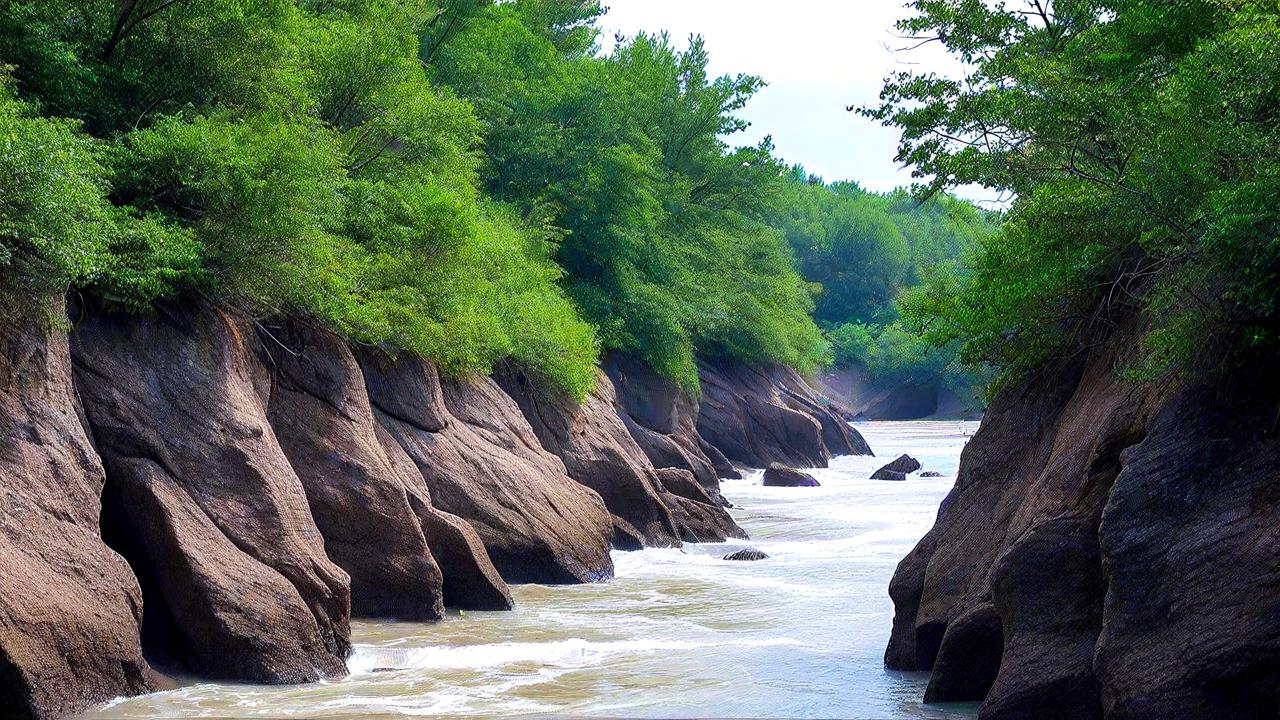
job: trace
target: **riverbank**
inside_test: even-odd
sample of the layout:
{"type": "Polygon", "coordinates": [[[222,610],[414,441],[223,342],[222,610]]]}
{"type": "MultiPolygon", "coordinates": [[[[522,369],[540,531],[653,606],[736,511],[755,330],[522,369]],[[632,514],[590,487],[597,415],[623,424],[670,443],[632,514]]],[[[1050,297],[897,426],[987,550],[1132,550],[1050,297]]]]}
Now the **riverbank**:
{"type": "Polygon", "coordinates": [[[438,625],[353,621],[351,675],[343,680],[306,686],[265,687],[204,683],[118,702],[89,716],[95,718],[192,717],[196,716],[347,717],[543,715],[741,717],[820,716],[907,718],[967,718],[966,708],[925,707],[919,702],[927,677],[883,670],[882,651],[893,613],[884,589],[898,559],[928,530],[954,476],[961,448],[975,423],[861,423],[858,428],[880,457],[847,456],[834,459],[829,468],[812,470],[823,486],[815,489],[765,488],[756,475],[723,482],[723,494],[737,506],[731,512],[752,540],[612,553],[616,576],[608,583],[571,586],[514,586],[514,611],[453,613],[438,625]],[[886,457],[909,451],[944,477],[893,483],[866,480],[886,457]],[[752,563],[727,563],[720,556],[747,545],[766,551],[771,559],[752,563]]]}

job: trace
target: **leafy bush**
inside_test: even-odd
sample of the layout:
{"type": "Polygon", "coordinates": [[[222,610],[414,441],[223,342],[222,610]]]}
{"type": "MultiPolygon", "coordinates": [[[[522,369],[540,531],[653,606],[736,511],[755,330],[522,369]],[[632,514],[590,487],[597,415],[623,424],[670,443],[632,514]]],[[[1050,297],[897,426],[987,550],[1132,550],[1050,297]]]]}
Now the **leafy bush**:
{"type": "Polygon", "coordinates": [[[908,34],[936,38],[971,67],[963,79],[905,72],[887,81],[883,105],[862,112],[903,130],[898,157],[936,188],[975,182],[1016,195],[1002,230],[979,245],[970,273],[936,285],[907,304],[938,343],[960,342],[963,358],[995,364],[1007,380],[1052,358],[1067,356],[1104,339],[1116,323],[1139,314],[1147,331],[1142,355],[1126,369],[1131,378],[1147,378],[1194,369],[1230,368],[1247,358],[1256,363],[1280,356],[1280,314],[1275,289],[1280,270],[1280,211],[1273,200],[1280,185],[1280,145],[1276,119],[1280,101],[1280,13],[1273,2],[1196,0],[1154,4],[1137,0],[1046,4],[1042,13],[983,3],[919,1],[899,27],[908,34]]]}

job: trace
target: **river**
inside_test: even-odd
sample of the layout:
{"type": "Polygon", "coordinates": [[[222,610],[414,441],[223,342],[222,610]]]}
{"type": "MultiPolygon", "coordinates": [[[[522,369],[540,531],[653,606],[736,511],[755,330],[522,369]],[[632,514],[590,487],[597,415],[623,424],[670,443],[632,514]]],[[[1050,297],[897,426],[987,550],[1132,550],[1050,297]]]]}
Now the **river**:
{"type": "Polygon", "coordinates": [[[200,683],[109,704],[86,718],[223,717],[314,718],[531,716],[626,717],[678,717],[969,718],[973,707],[921,705],[927,675],[886,671],[881,662],[893,615],[886,587],[897,563],[932,524],[938,506],[953,482],[960,452],[977,423],[937,422],[876,423],[857,425],[879,457],[837,457],[830,468],[811,471],[822,488],[764,488],[758,475],[724,483],[723,494],[738,506],[732,513],[753,540],[615,554],[616,578],[610,583],[563,587],[523,586],[513,588],[517,609],[502,613],[469,612],[433,625],[369,621],[353,622],[354,653],[350,676],[340,681],[282,688],[200,683]],[[867,480],[873,470],[904,451],[944,477],[910,478],[905,484],[867,480]],[[762,562],[726,562],[722,555],[750,545],[772,556],[762,562]]]}

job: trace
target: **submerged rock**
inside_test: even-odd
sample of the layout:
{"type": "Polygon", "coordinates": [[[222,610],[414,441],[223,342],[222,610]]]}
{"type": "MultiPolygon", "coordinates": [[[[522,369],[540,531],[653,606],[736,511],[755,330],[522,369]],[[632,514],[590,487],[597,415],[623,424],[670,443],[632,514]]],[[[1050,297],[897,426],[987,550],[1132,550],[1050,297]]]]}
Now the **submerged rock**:
{"type": "Polygon", "coordinates": [[[924,471],[919,473],[919,477],[924,478],[935,478],[942,477],[942,473],[935,471],[930,470],[928,471],[924,471]]]}
{"type": "Polygon", "coordinates": [[[198,306],[168,306],[153,318],[94,314],[83,316],[71,339],[77,384],[108,477],[104,497],[104,535],[127,558],[141,581],[146,609],[142,633],[149,656],[176,663],[201,676],[264,683],[300,683],[344,674],[349,642],[349,576],[329,560],[302,487],[268,422],[255,361],[245,339],[253,334],[218,308],[198,306]]]}
{"type": "MultiPolygon", "coordinates": [[[[66,317],[61,296],[37,303],[37,308],[5,317],[0,330],[0,512],[0,716],[50,718],[70,715],[117,696],[138,694],[155,689],[153,675],[141,648],[142,599],[139,586],[127,563],[101,540],[98,523],[105,475],[79,417],[66,335],[53,325],[66,317]]],[[[0,304],[14,302],[7,287],[0,304]]]]}
{"type": "Polygon", "coordinates": [[[426,481],[432,505],[470,522],[506,582],[556,584],[590,582],[611,578],[613,568],[609,553],[614,526],[599,495],[568,477],[561,460],[544,450],[516,403],[487,377],[441,380],[433,365],[408,353],[394,360],[374,351],[362,351],[358,356],[377,419],[426,481]]]}
{"type": "Polygon", "coordinates": [[[763,485],[773,487],[820,487],[819,483],[813,476],[798,470],[774,463],[767,468],[763,475],[763,485]]]}
{"type": "Polygon", "coordinates": [[[754,548],[746,548],[726,555],[722,559],[728,561],[758,561],[770,558],[766,553],[754,548]]]}

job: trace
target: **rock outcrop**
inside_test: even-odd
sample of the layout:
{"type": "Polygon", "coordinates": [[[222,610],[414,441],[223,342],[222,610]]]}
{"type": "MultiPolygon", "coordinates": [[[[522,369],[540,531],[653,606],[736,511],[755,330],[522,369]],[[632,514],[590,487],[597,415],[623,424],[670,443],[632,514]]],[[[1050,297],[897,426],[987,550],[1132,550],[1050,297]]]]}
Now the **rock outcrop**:
{"type": "Polygon", "coordinates": [[[690,471],[679,468],[658,468],[656,472],[657,481],[664,490],[663,500],[671,510],[682,540],[686,542],[722,542],[731,538],[747,539],[747,534],[737,524],[724,508],[722,503],[711,497],[708,492],[694,477],[690,471]]]}
{"type": "Polygon", "coordinates": [[[358,356],[377,419],[415,465],[429,487],[431,504],[472,524],[497,568],[507,582],[560,584],[600,581],[613,576],[609,552],[614,525],[598,494],[569,478],[560,459],[544,450],[516,403],[489,378],[442,380],[431,363],[406,354],[395,360],[371,350],[358,356]]]}
{"type": "Polygon", "coordinates": [[[905,481],[908,474],[921,469],[921,465],[916,459],[904,454],[878,469],[869,478],[874,480],[905,481]]]}
{"type": "Polygon", "coordinates": [[[702,390],[696,429],[705,440],[719,449],[729,460],[753,467],[765,467],[775,462],[795,467],[826,467],[831,456],[850,454],[872,454],[864,439],[841,418],[822,405],[808,385],[793,371],[785,367],[755,368],[737,362],[700,362],[699,373],[702,390]]]}
{"type": "Polygon", "coordinates": [[[769,487],[820,487],[818,481],[811,475],[795,469],[787,467],[779,463],[773,463],[763,472],[762,485],[769,487]]]}
{"type": "Polygon", "coordinates": [[[1264,368],[1229,381],[1134,384],[1120,380],[1114,368],[1126,355],[1107,349],[1133,347],[1131,335],[1097,345],[1088,355],[1050,368],[999,394],[963,455],[956,485],[941,507],[936,525],[901,563],[890,587],[897,611],[885,662],[892,668],[934,671],[926,696],[930,700],[983,700],[980,718],[1181,718],[1270,717],[1280,713],[1280,579],[1275,558],[1280,556],[1280,485],[1275,481],[1280,452],[1275,420],[1280,390],[1264,368]]]}
{"type": "Polygon", "coordinates": [[[154,689],[152,674],[141,647],[142,599],[139,587],[127,563],[101,540],[98,521],[105,474],[79,418],[66,334],[54,326],[66,319],[62,299],[43,301],[33,310],[9,314],[0,325],[0,717],[51,718],[73,714],[92,704],[121,695],[132,695],[154,689]]]}
{"type": "Polygon", "coordinates": [[[605,358],[604,369],[615,388],[621,417],[632,437],[655,467],[686,469],[716,498],[719,493],[719,478],[741,478],[725,457],[701,439],[696,427],[699,407],[699,401],[682,390],[673,382],[655,372],[644,363],[630,356],[614,353],[605,358]]]}
{"type": "Polygon", "coordinates": [[[260,386],[265,386],[245,337],[252,334],[226,313],[211,307],[167,307],[150,319],[85,312],[71,338],[77,384],[107,477],[104,495],[104,535],[127,559],[141,582],[145,604],[143,637],[148,656],[207,677],[271,683],[299,683],[343,674],[349,646],[349,582],[346,574],[329,560],[300,483],[269,425],[260,386]]]}
{"type": "Polygon", "coordinates": [[[661,491],[649,460],[637,445],[624,425],[610,380],[598,370],[596,386],[580,404],[563,393],[549,393],[538,388],[519,370],[509,367],[494,376],[500,386],[516,401],[542,446],[562,460],[570,477],[599,494],[614,519],[616,547],[623,549],[678,546],[681,540],[670,510],[660,497],[661,491]]]}
{"type": "Polygon", "coordinates": [[[261,331],[261,353],[272,377],[268,416],[292,467],[298,468],[314,518],[324,538],[326,553],[350,575],[353,615],[427,621],[442,618],[447,586],[450,604],[465,609],[510,609],[510,594],[492,566],[477,536],[464,522],[438,518],[422,476],[402,454],[388,454],[378,436],[378,429],[359,365],[344,341],[331,333],[295,320],[261,331]],[[446,575],[436,560],[435,552],[450,556],[446,575]],[[458,558],[441,546],[446,543],[470,557],[458,558]]]}
{"type": "Polygon", "coordinates": [[[881,467],[880,470],[887,470],[907,474],[917,471],[922,467],[919,461],[909,455],[903,454],[881,467]]]}
{"type": "Polygon", "coordinates": [[[517,402],[544,448],[562,459],[570,476],[600,494],[614,517],[615,545],[621,549],[679,545],[681,541],[718,542],[730,537],[741,537],[745,534],[688,469],[680,468],[655,468],[625,425],[626,412],[617,401],[613,384],[603,372],[598,374],[596,386],[581,405],[562,395],[549,395],[539,390],[518,369],[507,367],[496,375],[499,383],[517,402]],[[698,485],[698,493],[686,485],[698,485]],[[672,493],[668,485],[681,489],[672,493]]]}

